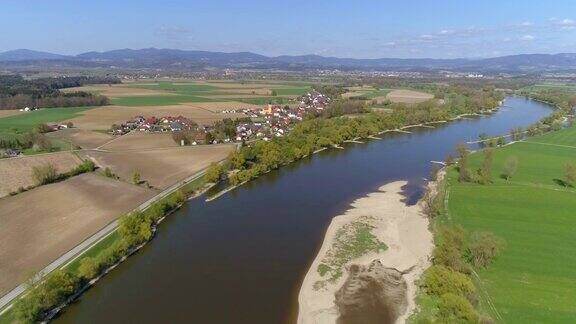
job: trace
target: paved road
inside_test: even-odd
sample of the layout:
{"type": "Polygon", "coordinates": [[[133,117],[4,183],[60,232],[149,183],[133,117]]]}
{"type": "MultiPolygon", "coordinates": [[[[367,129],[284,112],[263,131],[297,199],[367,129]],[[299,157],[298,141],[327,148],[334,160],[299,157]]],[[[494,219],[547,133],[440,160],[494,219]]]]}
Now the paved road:
{"type": "MultiPolygon", "coordinates": [[[[54,270],[59,268],[67,264],[78,257],[84,252],[117,229],[118,225],[118,220],[116,220],[99,231],[57,259],[40,271],[37,275],[38,278],[42,278],[54,270]]],[[[155,202],[165,197],[174,192],[183,186],[199,178],[204,175],[207,169],[206,168],[187,178],[171,186],[149,200],[143,203],[135,209],[136,212],[147,208],[155,202]]],[[[28,284],[24,283],[15,288],[0,298],[0,314],[7,310],[8,308],[2,309],[9,304],[26,290],[28,284]]]]}

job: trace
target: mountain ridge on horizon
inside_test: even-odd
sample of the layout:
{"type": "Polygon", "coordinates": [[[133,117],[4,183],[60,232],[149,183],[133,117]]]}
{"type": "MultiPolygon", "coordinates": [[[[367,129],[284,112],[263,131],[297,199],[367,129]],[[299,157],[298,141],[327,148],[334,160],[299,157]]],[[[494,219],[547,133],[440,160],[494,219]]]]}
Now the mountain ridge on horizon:
{"type": "Polygon", "coordinates": [[[22,49],[0,52],[0,63],[15,65],[27,63],[44,64],[51,64],[57,62],[89,67],[98,66],[113,66],[129,68],[200,68],[204,67],[278,69],[309,69],[320,68],[337,69],[384,70],[388,69],[411,70],[415,69],[432,70],[446,69],[451,70],[510,71],[576,70],[576,53],[540,54],[518,54],[485,58],[351,58],[329,57],[315,54],[268,56],[251,52],[223,52],[158,48],[153,47],[141,49],[119,49],[107,51],[93,51],[72,55],[64,55],[41,51],[22,49]]]}

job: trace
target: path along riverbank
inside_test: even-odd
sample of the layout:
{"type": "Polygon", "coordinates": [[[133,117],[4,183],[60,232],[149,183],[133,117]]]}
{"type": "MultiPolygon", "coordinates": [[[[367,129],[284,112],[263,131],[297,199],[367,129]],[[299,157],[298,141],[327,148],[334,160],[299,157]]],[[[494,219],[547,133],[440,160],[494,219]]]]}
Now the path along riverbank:
{"type": "MultiPolygon", "coordinates": [[[[350,209],[343,214],[334,218],[328,228],[321,248],[306,275],[300,290],[298,324],[347,322],[342,316],[345,305],[362,308],[362,293],[373,299],[378,296],[389,299],[381,302],[391,308],[396,322],[404,322],[415,309],[416,281],[429,265],[429,259],[434,247],[432,234],[429,229],[429,223],[420,204],[409,206],[404,203],[402,188],[408,182],[398,181],[381,186],[379,190],[353,202],[350,209]],[[323,264],[330,263],[330,259],[339,253],[336,249],[340,243],[343,229],[360,223],[368,225],[375,240],[386,245],[385,249],[368,251],[360,257],[350,260],[343,265],[342,275],[335,280],[326,279],[326,272],[322,276],[318,268],[323,264]],[[385,287],[391,270],[404,279],[398,282],[399,288],[394,297],[384,292],[373,291],[370,287],[378,286],[385,287]],[[363,275],[366,283],[351,277],[350,269],[368,269],[363,275]],[[360,305],[351,305],[346,300],[346,294],[356,294],[354,298],[360,305]],[[382,268],[376,272],[373,268],[375,264],[382,268]]],[[[369,320],[378,320],[378,314],[368,314],[369,320]]],[[[380,314],[385,317],[391,314],[380,314]]],[[[385,323],[387,318],[381,318],[385,323]]]]}

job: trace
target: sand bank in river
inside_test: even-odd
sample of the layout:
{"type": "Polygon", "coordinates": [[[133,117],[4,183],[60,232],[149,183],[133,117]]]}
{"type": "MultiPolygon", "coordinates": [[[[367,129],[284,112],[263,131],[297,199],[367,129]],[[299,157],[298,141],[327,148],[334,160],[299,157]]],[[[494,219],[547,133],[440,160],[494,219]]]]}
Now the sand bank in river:
{"type": "MultiPolygon", "coordinates": [[[[429,224],[419,205],[407,206],[403,201],[402,188],[407,182],[400,181],[384,185],[379,190],[353,202],[349,210],[333,219],[328,229],[322,246],[316,258],[313,262],[303,282],[299,296],[299,306],[298,323],[306,324],[313,323],[342,323],[349,322],[344,315],[350,315],[349,310],[353,310],[357,314],[364,313],[369,317],[363,318],[362,322],[388,322],[387,318],[397,318],[396,322],[403,322],[415,309],[416,280],[429,265],[429,258],[433,249],[433,237],[428,228],[429,224]],[[343,230],[357,224],[368,224],[374,242],[386,244],[387,249],[372,249],[360,257],[347,261],[343,267],[341,275],[330,281],[330,273],[321,276],[318,270],[318,265],[329,263],[334,256],[342,254],[334,249],[340,243],[343,230]],[[383,308],[392,308],[386,310],[387,314],[369,314],[370,310],[383,308]],[[374,299],[383,306],[374,307],[374,299]],[[364,307],[371,302],[372,306],[364,307]]],[[[353,314],[348,319],[358,321],[353,314]]]]}

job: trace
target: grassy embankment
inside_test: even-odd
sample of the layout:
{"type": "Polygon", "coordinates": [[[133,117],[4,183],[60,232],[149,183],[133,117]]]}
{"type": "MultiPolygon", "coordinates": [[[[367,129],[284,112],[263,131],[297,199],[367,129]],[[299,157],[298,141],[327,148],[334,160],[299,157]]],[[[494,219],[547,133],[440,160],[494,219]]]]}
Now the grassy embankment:
{"type": "MultiPolygon", "coordinates": [[[[566,162],[576,162],[576,127],[567,129],[528,139],[496,150],[494,158],[494,179],[492,184],[486,185],[459,183],[455,170],[449,173],[448,221],[458,224],[469,230],[491,231],[507,241],[505,252],[488,269],[479,271],[479,287],[489,295],[481,300],[481,309],[492,312],[492,317],[506,323],[569,322],[576,317],[573,301],[576,297],[576,242],[573,238],[576,220],[573,216],[576,208],[576,189],[562,185],[566,162]],[[511,157],[518,159],[517,171],[508,182],[499,177],[506,159],[511,157]],[[489,307],[487,297],[492,301],[494,307],[489,307]]],[[[481,154],[472,154],[471,165],[473,169],[480,165],[481,154]]]]}

